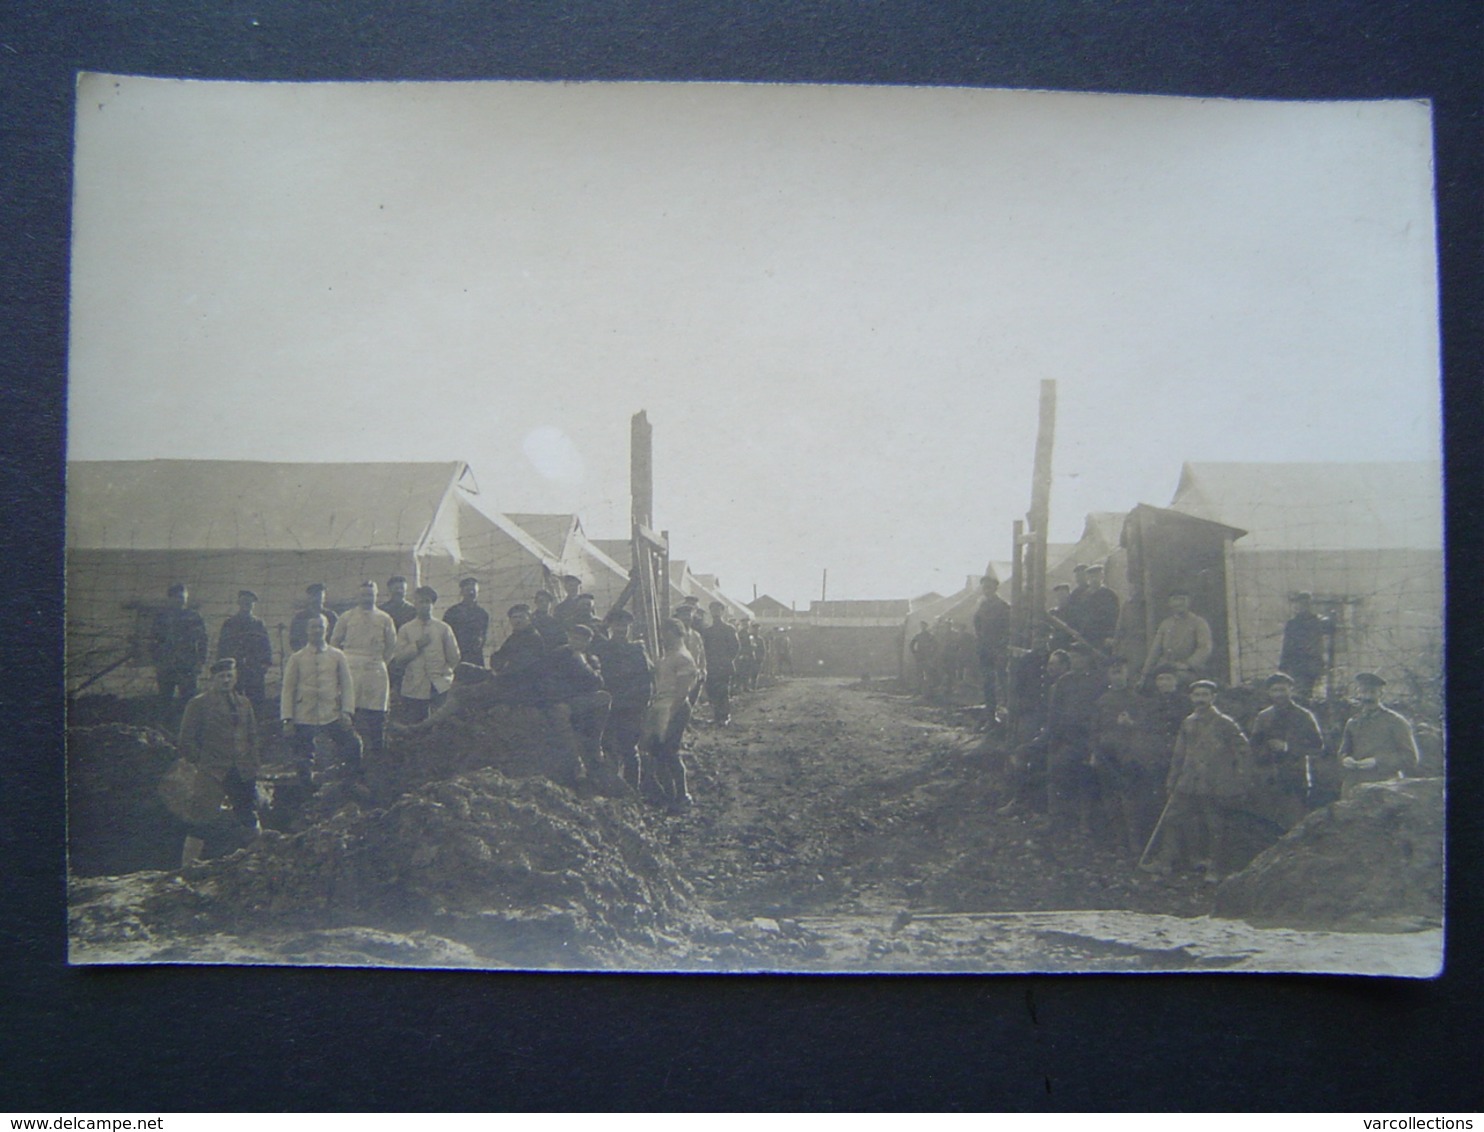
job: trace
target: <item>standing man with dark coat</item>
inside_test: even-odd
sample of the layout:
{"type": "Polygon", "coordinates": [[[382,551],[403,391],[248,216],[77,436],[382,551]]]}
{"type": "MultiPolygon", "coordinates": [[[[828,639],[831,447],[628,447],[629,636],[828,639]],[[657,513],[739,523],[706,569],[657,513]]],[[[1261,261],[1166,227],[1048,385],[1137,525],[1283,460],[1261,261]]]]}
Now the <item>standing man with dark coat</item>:
{"type": "Polygon", "coordinates": [[[1257,714],[1250,736],[1256,780],[1254,807],[1262,816],[1269,818],[1285,833],[1304,818],[1312,767],[1324,756],[1324,741],[1320,726],[1313,714],[1293,701],[1295,682],[1287,673],[1279,672],[1268,677],[1264,684],[1272,704],[1257,714]]]}
{"type": "Polygon", "coordinates": [[[577,622],[579,611],[579,596],[582,590],[582,581],[578,576],[568,574],[561,579],[565,594],[564,599],[556,605],[553,615],[564,630],[577,622]]]}
{"type": "Polygon", "coordinates": [[[1097,700],[1092,732],[1092,762],[1100,796],[1111,830],[1122,837],[1123,846],[1136,860],[1153,829],[1163,803],[1163,785],[1169,762],[1161,750],[1163,740],[1150,728],[1150,701],[1129,686],[1129,666],[1125,660],[1115,660],[1108,668],[1109,689],[1097,700]]]}
{"type": "Polygon", "coordinates": [[[266,624],[253,613],[258,597],[253,591],[244,589],[238,592],[238,612],[224,621],[218,640],[217,660],[232,659],[235,663],[237,688],[252,704],[256,714],[261,714],[265,699],[265,677],[273,662],[272,644],[266,624]]]}
{"type": "Polygon", "coordinates": [[[1192,682],[1189,693],[1193,710],[1180,727],[1166,784],[1169,797],[1153,868],[1166,873],[1175,860],[1204,872],[1206,881],[1213,883],[1221,879],[1224,862],[1226,835],[1230,814],[1240,806],[1251,787],[1250,746],[1238,723],[1214,707],[1217,685],[1208,679],[1192,682]]]}
{"type": "Polygon", "coordinates": [[[994,723],[1000,705],[999,692],[1004,683],[1009,653],[1011,626],[1011,608],[998,594],[999,580],[992,574],[986,574],[981,581],[981,597],[973,617],[977,657],[981,673],[987,723],[994,723]]]}
{"type": "Polygon", "coordinates": [[[416,616],[416,606],[407,600],[408,581],[405,576],[395,575],[388,579],[387,586],[390,597],[378,607],[391,617],[396,630],[400,630],[402,626],[416,616]]]}
{"type": "Polygon", "coordinates": [[[1120,604],[1117,595],[1104,585],[1104,567],[1099,564],[1088,565],[1086,573],[1087,587],[1078,607],[1077,621],[1073,625],[1088,643],[1107,654],[1113,651],[1118,623],[1120,604]]]}
{"type": "Polygon", "coordinates": [[[490,657],[490,666],[496,674],[495,702],[530,706],[540,704],[545,696],[545,677],[548,655],[553,651],[534,626],[530,607],[520,602],[507,610],[510,633],[502,644],[490,657]]]}
{"type": "Polygon", "coordinates": [[[1278,668],[1293,679],[1294,695],[1305,702],[1311,699],[1315,685],[1323,675],[1326,667],[1326,639],[1333,631],[1333,625],[1329,620],[1314,613],[1311,608],[1312,595],[1306,591],[1295,595],[1292,604],[1293,614],[1284,627],[1282,648],[1278,668]]]}
{"type": "Polygon", "coordinates": [[[1075,644],[1070,651],[1071,671],[1057,680],[1051,691],[1046,715],[1048,814],[1054,826],[1066,830],[1074,813],[1080,832],[1085,835],[1091,832],[1091,814],[1096,795],[1096,783],[1090,761],[1092,735],[1098,701],[1106,689],[1106,681],[1101,672],[1095,670],[1091,653],[1085,645],[1075,644]]]}
{"type": "MultiPolygon", "coordinates": [[[[251,701],[235,690],[236,662],[229,657],[217,660],[211,667],[208,690],[193,698],[186,707],[179,732],[178,753],[221,786],[237,823],[251,837],[259,832],[255,786],[259,767],[256,720],[251,701]]],[[[181,863],[183,867],[199,861],[207,839],[222,833],[220,825],[192,826],[183,846],[181,863]]]]}
{"type": "Polygon", "coordinates": [[[290,625],[290,652],[297,652],[305,647],[308,642],[308,622],[317,617],[323,617],[327,624],[327,636],[333,632],[338,616],[326,606],[327,594],[325,585],[321,583],[313,583],[306,587],[306,607],[293,615],[290,625]]]}
{"type": "Polygon", "coordinates": [[[207,629],[199,613],[188,607],[189,591],[185,583],[175,583],[167,589],[169,605],[158,612],[153,621],[149,645],[163,708],[167,717],[174,717],[178,704],[181,709],[197,694],[198,674],[208,655],[207,629]]]}
{"type": "Polygon", "coordinates": [[[566,641],[565,629],[552,614],[554,598],[550,592],[544,589],[536,592],[533,599],[535,607],[533,611],[528,609],[529,627],[533,627],[538,633],[548,649],[560,648],[566,641]]]}
{"type": "MultiPolygon", "coordinates": [[[[549,654],[547,673],[547,698],[560,728],[568,726],[576,744],[575,754],[585,770],[588,784],[598,793],[612,795],[627,794],[627,788],[616,771],[603,762],[601,740],[611,707],[611,694],[605,689],[599,663],[590,653],[594,633],[586,625],[575,624],[568,630],[569,644],[549,654]]],[[[572,766],[572,779],[576,778],[575,759],[572,766]]]]}
{"type": "Polygon", "coordinates": [[[738,633],[724,618],[725,607],[717,600],[710,603],[711,621],[701,631],[707,663],[706,692],[711,705],[713,725],[724,727],[730,724],[730,691],[736,663],[741,651],[741,644],[738,633]]]}
{"type": "Polygon", "coordinates": [[[642,774],[638,751],[645,715],[653,696],[654,680],[653,665],[643,644],[631,639],[633,615],[621,608],[610,615],[610,632],[608,637],[594,640],[594,649],[600,662],[605,687],[612,699],[608,721],[602,737],[602,748],[620,769],[624,778],[636,791],[642,787],[642,774]]]}
{"type": "Polygon", "coordinates": [[[460,583],[461,601],[448,609],[443,616],[443,621],[452,628],[464,663],[485,668],[485,648],[488,635],[490,618],[488,612],[478,605],[479,584],[476,578],[466,577],[460,583]]]}
{"type": "Polygon", "coordinates": [[[1363,672],[1355,677],[1355,697],[1362,709],[1346,722],[1338,753],[1341,772],[1341,799],[1349,798],[1362,784],[1387,781],[1417,773],[1420,759],[1411,725],[1404,717],[1382,703],[1382,690],[1387,682],[1375,673],[1363,672]]]}

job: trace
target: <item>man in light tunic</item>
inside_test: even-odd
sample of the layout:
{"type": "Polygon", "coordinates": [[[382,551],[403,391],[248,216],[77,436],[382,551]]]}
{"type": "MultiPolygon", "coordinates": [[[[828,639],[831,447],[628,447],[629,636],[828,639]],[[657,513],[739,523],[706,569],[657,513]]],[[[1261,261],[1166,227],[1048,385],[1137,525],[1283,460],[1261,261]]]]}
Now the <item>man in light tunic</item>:
{"type": "Polygon", "coordinates": [[[331,635],[331,644],[345,652],[353,680],[354,723],[371,752],[380,752],[384,747],[385,726],[390,694],[390,683],[387,665],[396,651],[397,631],[392,616],[377,607],[378,588],[374,581],[366,580],[359,587],[358,604],[339,618],[331,635]]]}
{"type": "Polygon", "coordinates": [[[398,631],[394,659],[405,664],[400,692],[408,706],[408,722],[416,724],[429,717],[430,711],[441,706],[453,684],[455,672],[461,660],[461,654],[452,628],[445,622],[431,617],[439,596],[432,587],[421,586],[414,593],[417,616],[398,631]]]}

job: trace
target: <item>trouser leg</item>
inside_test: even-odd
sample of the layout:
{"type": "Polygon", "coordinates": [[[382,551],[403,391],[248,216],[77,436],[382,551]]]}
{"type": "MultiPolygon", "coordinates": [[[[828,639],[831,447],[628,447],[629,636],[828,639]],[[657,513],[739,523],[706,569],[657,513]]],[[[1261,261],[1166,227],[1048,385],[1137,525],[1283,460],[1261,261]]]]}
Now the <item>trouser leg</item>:
{"type": "Polygon", "coordinates": [[[364,747],[361,737],[349,723],[342,719],[326,724],[324,729],[330,736],[335,747],[339,761],[354,774],[360,774],[362,769],[362,758],[364,747]]]}
{"type": "Polygon", "coordinates": [[[707,694],[711,702],[713,723],[726,723],[730,717],[730,688],[731,678],[729,674],[720,674],[709,677],[707,683],[707,694]]]}
{"type": "Polygon", "coordinates": [[[387,712],[386,711],[363,708],[356,708],[354,715],[355,728],[363,739],[365,748],[374,754],[380,753],[385,747],[385,729],[387,712]]]}
{"type": "Polygon", "coordinates": [[[314,761],[314,740],[319,728],[314,725],[295,723],[291,743],[292,758],[302,785],[308,789],[312,789],[312,773],[314,761]]]}

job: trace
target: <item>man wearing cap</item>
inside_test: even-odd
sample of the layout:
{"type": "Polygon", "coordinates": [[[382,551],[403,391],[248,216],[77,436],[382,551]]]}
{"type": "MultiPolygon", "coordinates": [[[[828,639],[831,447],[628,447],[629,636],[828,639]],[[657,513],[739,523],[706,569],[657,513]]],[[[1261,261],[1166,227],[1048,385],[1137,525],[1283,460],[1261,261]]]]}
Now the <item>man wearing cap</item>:
{"type": "Polygon", "coordinates": [[[417,616],[398,631],[394,659],[405,665],[400,690],[407,707],[407,722],[415,724],[427,718],[431,710],[441,705],[453,683],[455,670],[460,662],[459,648],[452,629],[447,623],[431,616],[438,599],[438,593],[431,587],[421,585],[414,593],[417,616]]]}
{"type": "Polygon", "coordinates": [[[1187,591],[1177,589],[1168,596],[1170,614],[1160,623],[1141,672],[1141,684],[1160,663],[1172,665],[1180,677],[1187,680],[1193,679],[1203,671],[1213,652],[1213,639],[1209,624],[1200,616],[1190,611],[1190,597],[1187,591]]]}
{"type": "Polygon", "coordinates": [[[1119,599],[1115,593],[1104,585],[1104,567],[1100,564],[1090,564],[1086,572],[1086,589],[1077,607],[1075,619],[1069,623],[1095,648],[1107,652],[1112,650],[1119,617],[1119,599]]]}
{"type": "Polygon", "coordinates": [[[999,691],[1004,681],[1009,652],[1011,629],[1011,608],[998,593],[1000,583],[994,573],[983,575],[981,582],[981,596],[973,617],[976,652],[981,674],[987,721],[993,723],[999,704],[999,691]]]}
{"type": "Polygon", "coordinates": [[[529,626],[535,629],[548,649],[555,649],[563,646],[567,640],[565,630],[552,613],[555,597],[548,591],[543,589],[536,592],[533,599],[534,611],[527,607],[529,626]]]}
{"type": "Polygon", "coordinates": [[[641,786],[641,768],[638,753],[645,715],[653,696],[654,669],[644,644],[631,639],[633,616],[626,610],[619,609],[609,615],[610,631],[607,637],[594,641],[594,649],[599,659],[606,689],[612,698],[609,716],[602,737],[602,749],[621,770],[624,779],[637,791],[641,786]]]}
{"type": "Polygon", "coordinates": [[[1116,658],[1107,668],[1108,689],[1096,702],[1092,728],[1092,764],[1098,787],[1098,795],[1108,817],[1111,832],[1122,837],[1124,847],[1137,858],[1152,831],[1163,802],[1162,786],[1168,767],[1167,749],[1149,724],[1150,701],[1130,687],[1128,662],[1116,658]]]}
{"type": "Polygon", "coordinates": [[[553,615],[564,630],[576,622],[579,611],[579,597],[582,587],[582,581],[577,575],[564,575],[562,580],[565,596],[562,601],[558,603],[553,611],[553,615]]]}
{"type": "Polygon", "coordinates": [[[1096,670],[1089,647],[1078,642],[1069,651],[1071,670],[1057,680],[1050,693],[1046,714],[1048,815],[1055,827],[1068,828],[1074,814],[1078,828],[1085,835],[1090,833],[1096,785],[1090,761],[1092,736],[1098,701],[1106,690],[1106,681],[1102,673],[1096,670]]]}
{"type": "Polygon", "coordinates": [[[176,693],[182,707],[197,695],[198,674],[208,655],[207,629],[199,613],[188,606],[189,592],[185,583],[175,583],[166,590],[169,604],[158,612],[153,621],[150,640],[150,656],[155,669],[160,697],[167,715],[173,715],[176,709],[176,693]]]}
{"type": "MultiPolygon", "coordinates": [[[[547,654],[546,697],[560,723],[570,724],[570,730],[576,741],[575,755],[579,757],[589,785],[600,794],[618,794],[628,792],[617,772],[603,761],[601,739],[611,708],[611,696],[598,669],[602,666],[590,654],[594,634],[587,625],[575,624],[568,629],[568,644],[547,654]]],[[[570,766],[570,780],[575,784],[577,767],[575,758],[570,766]]]]}
{"type": "Polygon", "coordinates": [[[293,615],[290,625],[290,652],[299,652],[308,642],[308,623],[317,616],[325,619],[327,626],[327,635],[333,632],[338,616],[326,606],[327,595],[325,585],[321,583],[313,583],[306,587],[306,607],[293,615]]]}
{"type": "MultiPolygon", "coordinates": [[[[221,786],[239,827],[252,837],[259,831],[255,785],[259,767],[255,713],[248,698],[236,690],[236,661],[229,657],[220,659],[211,666],[208,689],[187,703],[180,727],[178,753],[221,786]]],[[[192,826],[182,848],[182,867],[199,860],[207,840],[223,832],[218,826],[192,826]]]]}
{"type": "Polygon", "coordinates": [[[1068,596],[1065,611],[1061,618],[1080,632],[1081,605],[1088,591],[1088,564],[1078,563],[1073,566],[1074,581],[1068,596]]]}
{"type": "Polygon", "coordinates": [[[280,716],[285,736],[290,738],[301,784],[307,789],[313,789],[312,771],[316,738],[323,734],[332,741],[340,758],[356,776],[360,774],[363,742],[352,726],[355,697],[353,680],[346,654],[328,643],[328,620],[324,615],[305,619],[306,645],[291,655],[285,667],[280,699],[280,716]]]}
{"type": "Polygon", "coordinates": [[[1312,594],[1305,592],[1295,594],[1292,604],[1293,616],[1285,623],[1279,669],[1293,678],[1295,696],[1304,700],[1310,699],[1315,685],[1323,674],[1325,667],[1325,638],[1334,631],[1331,622],[1311,610],[1312,594]]]}
{"type": "Polygon", "coordinates": [[[1214,707],[1217,685],[1211,680],[1198,680],[1190,685],[1189,694],[1193,709],[1180,726],[1166,783],[1169,798],[1160,832],[1161,838],[1154,860],[1154,869],[1165,872],[1176,860],[1204,871],[1207,882],[1218,882],[1225,866],[1225,845],[1229,815],[1240,806],[1251,785],[1249,742],[1237,722],[1214,707]]]}
{"type": "Polygon", "coordinates": [[[930,697],[934,693],[940,645],[926,621],[920,621],[920,632],[911,639],[909,650],[916,665],[918,693],[930,697]]]}
{"type": "Polygon", "coordinates": [[[378,592],[375,581],[365,580],[358,589],[358,605],[339,618],[331,635],[331,644],[345,652],[352,676],[354,696],[353,717],[357,729],[373,752],[380,752],[384,747],[386,718],[390,700],[390,683],[388,663],[396,651],[397,631],[392,616],[375,606],[378,592]]]}
{"type": "Polygon", "coordinates": [[[521,602],[510,607],[507,613],[510,631],[504,642],[490,656],[490,666],[496,674],[494,697],[497,702],[528,705],[540,704],[545,696],[544,682],[548,656],[553,651],[534,626],[531,608],[521,602]]]}
{"type": "MultiPolygon", "coordinates": [[[[1058,583],[1052,587],[1052,607],[1049,612],[1063,623],[1068,623],[1071,586],[1067,583],[1058,583]]],[[[1063,650],[1069,647],[1073,641],[1071,634],[1063,627],[1048,619],[1047,624],[1047,646],[1050,651],[1063,650]]]]}
{"type": "Polygon", "coordinates": [[[707,662],[706,692],[711,705],[713,725],[725,727],[730,723],[730,698],[731,684],[742,648],[738,631],[724,619],[725,606],[719,600],[710,603],[711,621],[701,631],[707,662]]]}
{"type": "Polygon", "coordinates": [[[1250,738],[1256,779],[1254,805],[1258,812],[1272,820],[1285,832],[1301,821],[1305,813],[1312,766],[1324,756],[1324,739],[1319,723],[1312,713],[1293,701],[1295,682],[1286,672],[1269,675],[1264,684],[1271,705],[1259,712],[1253,724],[1250,738]]]}
{"type": "Polygon", "coordinates": [[[700,609],[698,604],[684,604],[676,611],[674,619],[679,621],[685,633],[686,647],[698,670],[696,681],[691,690],[689,698],[693,708],[696,703],[708,674],[708,660],[703,638],[699,631],[704,621],[704,614],[700,609]]]}
{"type": "Polygon", "coordinates": [[[1360,705],[1360,711],[1347,721],[1338,752],[1341,774],[1341,799],[1350,798],[1362,784],[1386,781],[1416,773],[1420,760],[1412,728],[1405,718],[1381,702],[1386,681],[1376,673],[1362,672],[1355,677],[1355,699],[1360,705]]]}
{"type": "Polygon", "coordinates": [[[392,618],[395,629],[399,631],[401,627],[416,616],[416,607],[406,599],[408,581],[405,576],[395,575],[388,579],[387,585],[389,598],[378,607],[392,618]]]}
{"type": "Polygon", "coordinates": [[[238,612],[225,620],[219,635],[217,653],[218,660],[231,658],[235,663],[237,688],[252,703],[255,713],[261,713],[265,699],[265,677],[273,662],[271,639],[266,624],[253,613],[259,597],[253,591],[244,589],[238,592],[238,612]]]}
{"type": "Polygon", "coordinates": [[[476,578],[466,577],[460,583],[461,601],[448,609],[443,616],[443,621],[452,628],[464,663],[485,667],[485,649],[490,620],[488,612],[478,605],[479,584],[476,578]]]}

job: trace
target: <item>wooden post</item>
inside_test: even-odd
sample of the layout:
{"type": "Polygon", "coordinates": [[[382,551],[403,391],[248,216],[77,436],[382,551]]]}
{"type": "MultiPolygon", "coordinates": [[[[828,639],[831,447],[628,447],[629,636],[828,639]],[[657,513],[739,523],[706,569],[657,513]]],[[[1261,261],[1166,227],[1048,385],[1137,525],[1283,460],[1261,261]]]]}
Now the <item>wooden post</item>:
{"type": "Polygon", "coordinates": [[[653,431],[642,409],[631,418],[631,578],[636,584],[636,618],[640,623],[641,633],[654,659],[660,656],[661,641],[659,631],[662,609],[658,596],[667,591],[656,587],[657,554],[651,540],[644,535],[653,525],[652,440],[653,431]]]}
{"type": "Polygon", "coordinates": [[[1025,607],[1023,557],[1024,525],[1023,520],[1015,520],[1013,524],[1011,570],[1011,641],[1019,647],[1027,647],[1025,628],[1027,624],[1025,607]]]}
{"type": "Polygon", "coordinates": [[[1234,551],[1234,540],[1229,534],[1223,537],[1223,551],[1224,593],[1226,608],[1225,626],[1227,638],[1228,666],[1227,685],[1237,685],[1241,679],[1239,633],[1234,551]]]}
{"type": "Polygon", "coordinates": [[[1031,622],[1031,638],[1033,643],[1043,640],[1046,629],[1047,535],[1052,477],[1052,455],[1055,429],[1056,387],[1054,380],[1041,380],[1040,387],[1037,440],[1035,449],[1030,511],[1028,517],[1032,539],[1029,578],[1031,622]]]}

